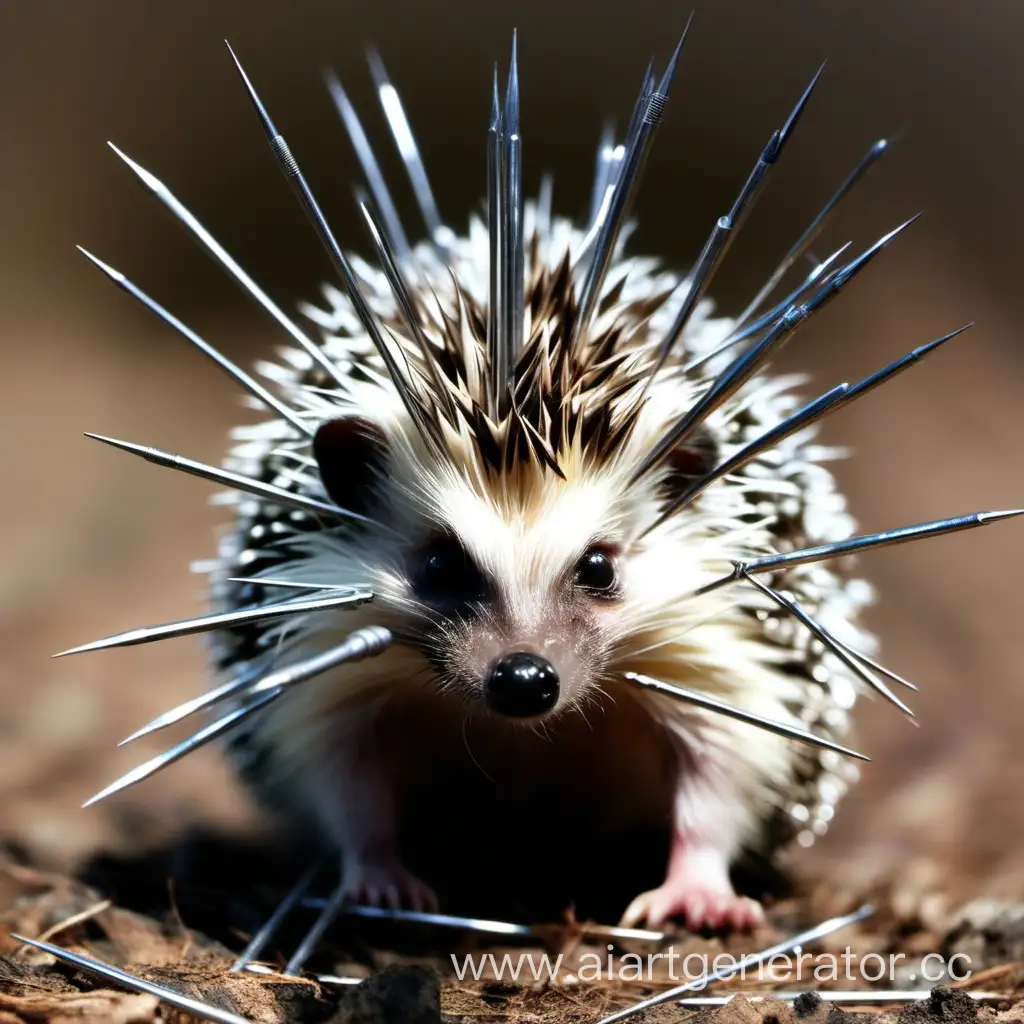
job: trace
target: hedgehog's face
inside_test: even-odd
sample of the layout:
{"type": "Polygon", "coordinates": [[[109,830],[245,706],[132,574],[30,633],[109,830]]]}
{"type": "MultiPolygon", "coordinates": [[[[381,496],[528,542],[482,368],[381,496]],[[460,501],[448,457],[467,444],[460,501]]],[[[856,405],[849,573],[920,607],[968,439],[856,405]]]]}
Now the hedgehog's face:
{"type": "MultiPolygon", "coordinates": [[[[470,705],[509,719],[533,720],[583,706],[615,669],[624,642],[650,625],[653,610],[701,582],[692,572],[698,558],[692,550],[682,555],[635,542],[650,518],[653,492],[649,486],[631,487],[623,470],[567,469],[568,480],[547,472],[482,482],[479,475],[455,466],[425,465],[388,445],[382,430],[353,418],[324,424],[314,445],[324,484],[337,503],[373,515],[388,515],[399,529],[384,566],[366,566],[376,592],[407,619],[399,628],[422,649],[442,689],[456,694],[470,705]]],[[[689,478],[694,450],[671,469],[680,483],[689,478]]]]}
{"type": "Polygon", "coordinates": [[[537,718],[573,701],[599,670],[603,648],[602,614],[615,604],[621,593],[616,548],[602,542],[589,546],[581,556],[565,564],[555,578],[532,587],[522,577],[504,580],[483,566],[457,537],[447,533],[432,538],[410,557],[410,585],[415,598],[433,610],[436,624],[429,632],[429,645],[441,674],[472,701],[480,701],[493,712],[512,718],[537,718]]]}
{"type": "Polygon", "coordinates": [[[472,704],[513,719],[536,719],[577,704],[605,670],[616,609],[623,598],[621,539],[600,527],[593,502],[588,510],[579,507],[584,496],[566,492],[562,500],[546,505],[543,519],[502,511],[464,490],[460,493],[448,494],[446,519],[441,527],[434,523],[407,553],[406,574],[410,596],[426,613],[423,645],[442,682],[472,704]]]}

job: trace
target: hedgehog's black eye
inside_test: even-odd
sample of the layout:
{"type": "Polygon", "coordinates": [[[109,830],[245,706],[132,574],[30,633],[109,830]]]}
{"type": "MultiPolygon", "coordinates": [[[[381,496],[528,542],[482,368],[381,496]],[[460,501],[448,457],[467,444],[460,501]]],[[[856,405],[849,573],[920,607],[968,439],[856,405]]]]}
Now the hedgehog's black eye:
{"type": "Polygon", "coordinates": [[[428,603],[450,609],[484,600],[489,592],[486,578],[459,542],[454,537],[438,537],[431,541],[417,554],[412,573],[412,582],[417,595],[428,603]]]}
{"type": "Polygon", "coordinates": [[[588,549],[576,565],[573,581],[575,586],[595,596],[607,599],[616,596],[618,589],[618,577],[614,554],[609,548],[598,545],[588,549]]]}

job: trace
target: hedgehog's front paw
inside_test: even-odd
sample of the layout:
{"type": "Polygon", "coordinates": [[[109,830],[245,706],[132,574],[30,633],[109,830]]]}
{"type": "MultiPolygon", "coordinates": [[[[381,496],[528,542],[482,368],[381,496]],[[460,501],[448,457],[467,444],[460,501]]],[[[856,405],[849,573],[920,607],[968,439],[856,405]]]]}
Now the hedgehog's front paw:
{"type": "Polygon", "coordinates": [[[643,924],[652,929],[661,929],[668,920],[676,917],[683,922],[688,930],[696,932],[706,928],[729,931],[750,931],[764,923],[764,913],[758,901],[736,895],[733,891],[690,884],[681,887],[669,878],[658,888],[641,894],[632,901],[622,918],[622,927],[634,927],[643,924]]]}
{"type": "Polygon", "coordinates": [[[409,910],[435,912],[438,908],[437,897],[431,888],[396,862],[379,864],[349,863],[345,865],[343,882],[347,898],[351,903],[378,907],[385,906],[395,910],[409,910]]]}

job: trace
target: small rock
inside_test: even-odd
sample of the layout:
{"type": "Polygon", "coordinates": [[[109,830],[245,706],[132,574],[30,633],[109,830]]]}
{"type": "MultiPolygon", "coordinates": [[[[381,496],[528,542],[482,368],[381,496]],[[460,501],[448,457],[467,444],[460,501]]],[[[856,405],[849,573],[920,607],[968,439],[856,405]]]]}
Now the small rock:
{"type": "Polygon", "coordinates": [[[818,993],[811,991],[800,993],[793,1001],[793,1009],[796,1016],[801,1018],[813,1015],[821,1005],[822,1001],[818,993]]]}
{"type": "Polygon", "coordinates": [[[441,1024],[439,980],[433,972],[418,966],[391,966],[373,975],[349,991],[330,1024],[441,1024]]]}
{"type": "Polygon", "coordinates": [[[953,1024],[971,1024],[977,1016],[978,1009],[977,1004],[966,992],[945,987],[939,986],[932,990],[928,999],[907,1006],[899,1015],[900,1024],[929,1024],[938,1018],[953,1024]]]}

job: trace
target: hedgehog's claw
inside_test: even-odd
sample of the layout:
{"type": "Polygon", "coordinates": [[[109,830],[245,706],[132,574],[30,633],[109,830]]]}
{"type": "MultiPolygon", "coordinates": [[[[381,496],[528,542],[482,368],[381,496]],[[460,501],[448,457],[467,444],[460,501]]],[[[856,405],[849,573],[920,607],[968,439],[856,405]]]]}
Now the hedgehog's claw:
{"type": "Polygon", "coordinates": [[[644,921],[651,930],[659,930],[670,919],[678,919],[689,931],[696,932],[706,929],[729,931],[745,931],[754,929],[764,922],[764,915],[760,905],[754,900],[739,896],[734,892],[729,878],[727,857],[719,848],[684,831],[674,835],[666,878],[658,888],[643,893],[634,899],[623,916],[622,926],[633,927],[644,921]]]}
{"type": "Polygon", "coordinates": [[[708,929],[719,931],[751,931],[761,926],[765,919],[763,910],[757,901],[731,892],[691,887],[681,890],[668,879],[662,886],[639,895],[631,903],[624,914],[620,923],[623,927],[635,927],[642,925],[653,930],[661,930],[669,919],[679,919],[691,933],[708,929]]]}
{"type": "Polygon", "coordinates": [[[346,866],[344,885],[346,902],[357,905],[388,908],[392,910],[411,910],[419,912],[438,912],[438,899],[433,890],[397,862],[383,864],[359,864],[346,866]]]}

